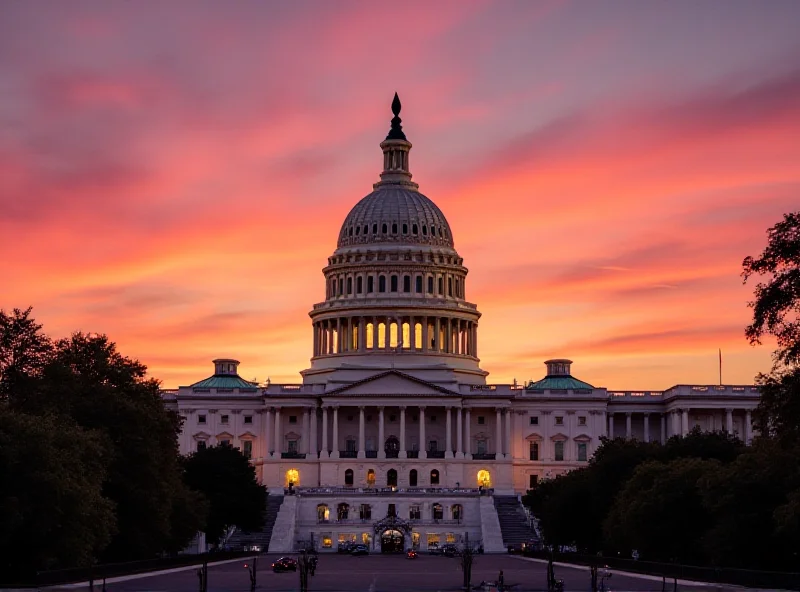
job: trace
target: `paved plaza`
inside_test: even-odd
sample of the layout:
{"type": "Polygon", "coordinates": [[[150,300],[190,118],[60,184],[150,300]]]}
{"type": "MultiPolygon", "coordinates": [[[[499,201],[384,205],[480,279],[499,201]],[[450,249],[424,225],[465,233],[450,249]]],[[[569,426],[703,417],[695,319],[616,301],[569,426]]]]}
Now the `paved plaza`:
{"type": "MultiPolygon", "coordinates": [[[[321,555],[315,577],[311,578],[310,590],[317,592],[348,592],[459,591],[462,579],[458,558],[422,555],[417,560],[408,560],[403,555],[397,556],[374,555],[366,557],[353,557],[345,555],[321,555]]],[[[508,589],[520,592],[544,590],[546,586],[546,564],[518,557],[505,555],[482,555],[475,558],[472,581],[474,586],[483,581],[495,581],[502,568],[508,589]]],[[[192,570],[130,580],[107,585],[108,592],[194,592],[198,590],[196,570],[192,570]]],[[[244,566],[246,560],[209,567],[209,592],[247,592],[250,588],[248,571],[244,566]]],[[[278,557],[271,555],[258,558],[258,591],[286,592],[299,590],[299,574],[292,572],[276,574],[271,571],[271,562],[278,557]]],[[[614,574],[609,582],[609,589],[616,592],[631,591],[662,591],[662,581],[614,574]]],[[[590,578],[588,570],[556,566],[556,576],[564,581],[566,591],[590,591],[590,578]]],[[[696,586],[678,585],[679,590],[717,590],[715,586],[696,586]]],[[[666,589],[672,591],[671,580],[666,589]]]]}

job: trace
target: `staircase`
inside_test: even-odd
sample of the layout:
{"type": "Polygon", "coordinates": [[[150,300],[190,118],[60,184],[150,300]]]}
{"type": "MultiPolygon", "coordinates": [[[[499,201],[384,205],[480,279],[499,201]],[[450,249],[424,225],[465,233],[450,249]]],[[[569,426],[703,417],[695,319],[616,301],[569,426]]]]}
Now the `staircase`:
{"type": "Polygon", "coordinates": [[[533,541],[539,542],[539,538],[534,528],[528,526],[528,519],[524,509],[516,496],[502,496],[494,495],[493,497],[495,506],[500,524],[503,542],[506,548],[513,547],[518,547],[523,543],[527,543],[533,541]]]}
{"type": "Polygon", "coordinates": [[[229,538],[227,545],[231,550],[249,549],[255,546],[259,546],[262,552],[266,552],[269,546],[276,518],[284,500],[283,495],[268,495],[266,510],[264,514],[264,524],[261,531],[251,533],[238,530],[229,538]]]}

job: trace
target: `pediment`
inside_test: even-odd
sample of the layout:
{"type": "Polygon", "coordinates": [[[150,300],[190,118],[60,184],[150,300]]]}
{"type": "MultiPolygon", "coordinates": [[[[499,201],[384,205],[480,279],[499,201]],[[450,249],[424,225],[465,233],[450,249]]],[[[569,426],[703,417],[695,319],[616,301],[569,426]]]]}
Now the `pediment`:
{"type": "Polygon", "coordinates": [[[575,437],[572,439],[578,442],[587,442],[591,441],[592,437],[587,434],[583,433],[575,437]]]}
{"type": "Polygon", "coordinates": [[[540,434],[536,433],[530,433],[525,439],[529,441],[541,441],[544,439],[543,438],[540,434]]]}
{"type": "Polygon", "coordinates": [[[562,433],[557,433],[553,435],[549,438],[553,441],[564,441],[569,439],[568,436],[562,433]]]}
{"type": "Polygon", "coordinates": [[[435,396],[450,395],[458,394],[445,388],[398,371],[387,371],[372,376],[357,382],[340,387],[325,394],[328,396],[332,395],[341,396],[422,396],[431,395],[435,396]]]}

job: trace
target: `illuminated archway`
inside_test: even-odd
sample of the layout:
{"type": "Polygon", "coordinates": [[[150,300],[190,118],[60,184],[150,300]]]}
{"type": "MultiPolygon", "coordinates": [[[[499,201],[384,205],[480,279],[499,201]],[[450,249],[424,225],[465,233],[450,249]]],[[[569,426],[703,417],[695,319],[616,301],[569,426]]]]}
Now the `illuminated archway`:
{"type": "Polygon", "coordinates": [[[287,470],[285,475],[286,487],[287,487],[291,484],[296,487],[299,486],[299,472],[296,468],[287,470]]]}
{"type": "Polygon", "coordinates": [[[478,485],[487,488],[491,487],[491,478],[490,474],[488,470],[483,469],[483,470],[478,471],[477,475],[477,479],[478,485]]]}

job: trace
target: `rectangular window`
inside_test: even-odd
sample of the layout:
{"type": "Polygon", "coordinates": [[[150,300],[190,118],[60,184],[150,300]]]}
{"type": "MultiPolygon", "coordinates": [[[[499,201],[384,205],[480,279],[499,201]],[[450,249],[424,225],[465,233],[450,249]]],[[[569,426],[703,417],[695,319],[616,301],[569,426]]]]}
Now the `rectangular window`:
{"type": "Polygon", "coordinates": [[[198,415],[198,424],[206,424],[206,415],[204,414],[200,414],[202,415],[198,415]]]}
{"type": "Polygon", "coordinates": [[[386,277],[382,275],[380,276],[379,277],[379,292],[381,293],[385,293],[386,291],[386,277]]]}
{"type": "Polygon", "coordinates": [[[221,424],[225,424],[225,425],[229,423],[229,415],[225,414],[224,414],[220,416],[221,424]]]}
{"type": "Polygon", "coordinates": [[[360,295],[363,291],[363,278],[360,276],[358,276],[356,282],[356,293],[360,295]]]}
{"type": "Polygon", "coordinates": [[[289,423],[292,424],[296,424],[297,422],[297,416],[289,416],[289,423]]]}
{"type": "Polygon", "coordinates": [[[397,292],[398,290],[398,276],[392,274],[391,279],[391,292],[397,292]]]}
{"type": "Polygon", "coordinates": [[[361,520],[367,520],[371,519],[371,506],[368,504],[361,504],[359,514],[361,520]]]}
{"type": "Polygon", "coordinates": [[[539,461],[539,443],[535,441],[530,441],[530,461],[539,461]]]}
{"type": "Polygon", "coordinates": [[[201,451],[206,449],[207,445],[205,440],[200,440],[198,441],[197,442],[197,451],[201,451]]]}
{"type": "Polygon", "coordinates": [[[433,293],[434,289],[434,278],[431,276],[428,277],[427,288],[427,292],[429,293],[433,293]]]}
{"type": "Polygon", "coordinates": [[[409,511],[409,519],[412,520],[417,520],[421,519],[421,511],[419,506],[417,505],[411,505],[409,511]]]}
{"type": "Polygon", "coordinates": [[[394,504],[389,504],[388,506],[388,510],[387,515],[390,516],[395,517],[396,515],[396,505],[394,504]]]}
{"type": "Polygon", "coordinates": [[[534,417],[530,417],[530,425],[535,425],[533,426],[539,425],[539,420],[538,416],[534,417]]]}
{"type": "Polygon", "coordinates": [[[436,452],[438,450],[437,445],[437,441],[435,440],[430,440],[429,443],[428,451],[432,452],[436,452]]]}
{"type": "Polygon", "coordinates": [[[478,440],[477,443],[477,454],[486,454],[487,447],[487,443],[486,440],[478,440]]]}
{"type": "Polygon", "coordinates": [[[587,443],[583,442],[579,442],[577,445],[577,461],[587,461],[587,443]]]}
{"type": "Polygon", "coordinates": [[[456,543],[456,537],[454,533],[446,533],[446,543],[448,544],[452,544],[456,543]]]}
{"type": "Polygon", "coordinates": [[[423,281],[422,276],[417,276],[415,280],[415,289],[416,293],[422,293],[423,283],[423,281]]]}
{"type": "Polygon", "coordinates": [[[291,453],[297,453],[298,449],[298,444],[297,440],[289,440],[288,443],[288,452],[291,453]]]}
{"type": "Polygon", "coordinates": [[[322,547],[328,549],[332,548],[332,538],[330,534],[325,534],[323,535],[322,536],[322,547]]]}
{"type": "Polygon", "coordinates": [[[556,416],[555,419],[555,425],[563,425],[564,423],[563,419],[565,419],[561,416],[556,416]]]}
{"type": "Polygon", "coordinates": [[[555,441],[555,461],[564,461],[564,441],[555,441]]]}
{"type": "Polygon", "coordinates": [[[483,416],[478,416],[477,421],[478,425],[485,425],[485,417],[483,416]]]}
{"type": "Polygon", "coordinates": [[[252,424],[253,422],[253,417],[251,416],[243,416],[244,422],[244,424],[252,424]]]}
{"type": "Polygon", "coordinates": [[[438,548],[440,543],[440,535],[437,533],[427,533],[427,540],[428,548],[438,548]]]}
{"type": "Polygon", "coordinates": [[[579,416],[578,421],[578,425],[581,426],[586,426],[587,424],[587,418],[584,416],[579,416]]]}
{"type": "Polygon", "coordinates": [[[347,441],[346,439],[346,450],[349,452],[356,452],[356,441],[352,439],[348,439],[347,441]]]}
{"type": "Polygon", "coordinates": [[[367,279],[367,293],[373,293],[374,291],[374,280],[373,276],[369,276],[367,279]]]}
{"type": "Polygon", "coordinates": [[[403,279],[403,291],[407,293],[412,291],[411,290],[411,280],[410,276],[405,275],[403,279]]]}
{"type": "Polygon", "coordinates": [[[452,278],[448,278],[448,296],[452,297],[453,295],[453,283],[452,278]]]}
{"type": "Polygon", "coordinates": [[[529,478],[529,489],[533,489],[537,487],[538,481],[538,475],[530,475],[529,478]]]}
{"type": "Polygon", "coordinates": [[[443,287],[443,279],[444,278],[440,277],[438,279],[438,293],[439,295],[443,295],[444,290],[443,287]]]}
{"type": "Polygon", "coordinates": [[[244,440],[242,444],[243,447],[242,452],[245,457],[245,458],[250,459],[252,456],[252,441],[248,440],[244,440]]]}

